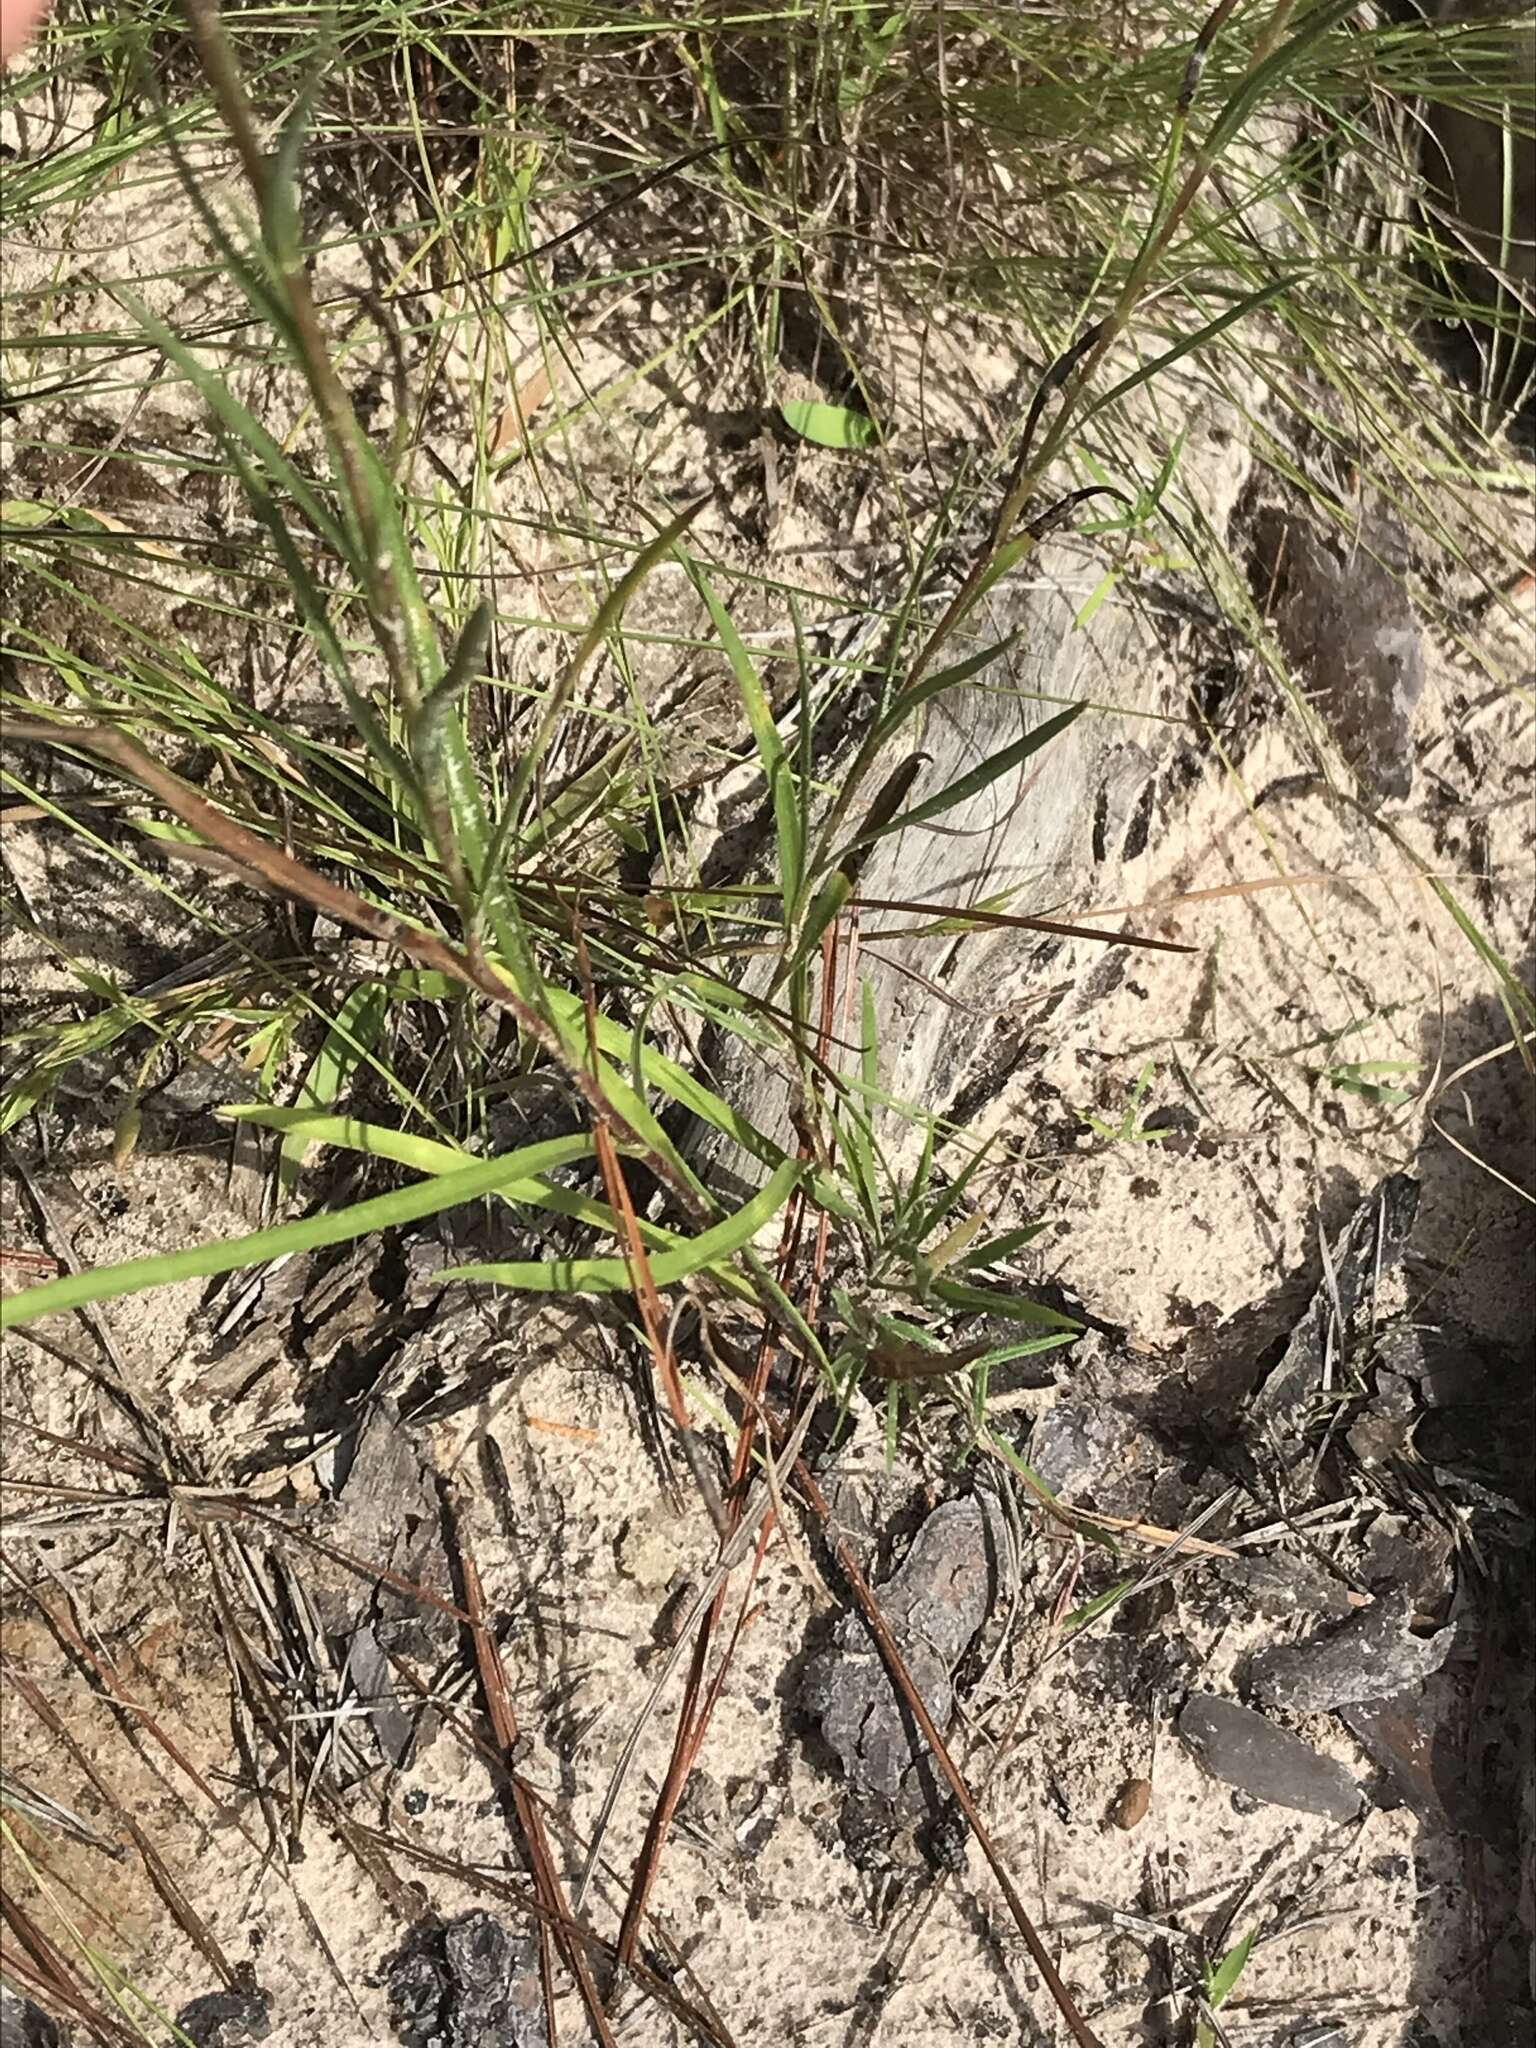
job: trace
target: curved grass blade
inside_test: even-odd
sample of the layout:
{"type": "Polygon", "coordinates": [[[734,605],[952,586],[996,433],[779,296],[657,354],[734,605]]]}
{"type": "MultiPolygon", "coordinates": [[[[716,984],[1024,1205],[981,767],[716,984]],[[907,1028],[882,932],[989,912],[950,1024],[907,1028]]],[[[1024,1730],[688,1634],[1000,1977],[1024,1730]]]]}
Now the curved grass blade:
{"type": "Polygon", "coordinates": [[[973,797],[1016,768],[1070,727],[1087,707],[1079,703],[1060,712],[928,798],[899,815],[866,829],[852,844],[856,846],[938,816],[973,797]]]}
{"type": "MultiPolygon", "coordinates": [[[[224,1106],[216,1113],[228,1119],[258,1124],[312,1144],[324,1144],[389,1160],[430,1175],[456,1172],[471,1163],[471,1156],[452,1146],[411,1133],[342,1116],[322,1114],[302,1107],[282,1108],[256,1103],[224,1106]]],[[[513,1206],[544,1208],[615,1235],[620,1224],[606,1203],[538,1177],[518,1181],[496,1191],[497,1198],[513,1206]]],[[[685,1241],[676,1232],[639,1218],[636,1226],[647,1244],[666,1250],[685,1241]]],[[[570,1164],[592,1153],[591,1137],[578,1133],[560,1141],[571,1148],[560,1164],[570,1164]]]]}
{"type": "Polygon", "coordinates": [[[805,828],[795,776],[755,664],[728,614],[698,563],[688,562],[690,574],[710,614],[711,620],[733,669],[773,805],[783,893],[785,924],[791,923],[797,905],[803,876],[805,828]]]}
{"type": "Polygon", "coordinates": [[[1182,358],[1207,347],[1221,333],[1294,289],[1302,281],[1301,274],[1292,274],[1273,281],[1239,300],[1225,312],[1123,378],[1082,410],[1077,423],[1079,429],[1098,414],[1136,389],[1149,384],[1182,358]]]}
{"type": "Polygon", "coordinates": [[[1247,71],[1223,106],[1200,148],[1203,156],[1213,160],[1220,157],[1259,103],[1272,95],[1308,49],[1359,11],[1358,0],[1334,0],[1334,5],[1317,7],[1288,40],[1247,71]]]}
{"type": "MultiPolygon", "coordinates": [[[[650,1260],[650,1278],[658,1288],[708,1268],[716,1266],[747,1245],[784,1205],[806,1171],[803,1162],[786,1159],[749,1203],[707,1230],[650,1260]]],[[[526,1291],[571,1293],[629,1291],[633,1285],[629,1260],[617,1257],[493,1263],[443,1269],[438,1278],[488,1283],[526,1291]]]]}
{"type": "Polygon", "coordinates": [[[396,1191],[255,1233],[70,1274],[24,1291],[0,1302],[0,1331],[97,1301],[113,1299],[180,1281],[210,1277],[279,1256],[357,1240],[496,1193],[567,1159],[571,1140],[566,1138],[541,1142],[396,1191]]]}
{"type": "MultiPolygon", "coordinates": [[[[300,1088],[300,1106],[311,1110],[330,1109],[358,1065],[376,1043],[388,1014],[387,985],[375,979],[358,983],[344,998],[300,1088]]],[[[279,1180],[288,1191],[297,1185],[309,1151],[309,1138],[293,1131],[285,1137],[279,1153],[279,1180]]]]}
{"type": "Polygon", "coordinates": [[[519,823],[531,784],[582,672],[607,637],[617,629],[629,599],[648,574],[670,550],[709,500],[706,495],[687,507],[648,542],[604,600],[557,684],[551,691],[539,724],[520,760],[504,809],[487,849],[486,873],[497,875],[519,823]]]}
{"type": "Polygon", "coordinates": [[[1039,1303],[991,1289],[968,1285],[956,1281],[939,1279],[932,1282],[931,1291],[934,1297],[952,1309],[994,1315],[1007,1319],[1075,1333],[1081,1331],[1083,1325],[1075,1319],[1039,1303]]]}
{"type": "Polygon", "coordinates": [[[894,699],[875,728],[873,745],[882,745],[925,703],[988,669],[1010,651],[1023,635],[1016,632],[984,647],[974,654],[913,684],[894,699]]]}
{"type": "Polygon", "coordinates": [[[339,558],[351,560],[352,546],[317,493],[273,437],[216,373],[206,368],[189,348],[127,288],[118,286],[113,293],[163,352],[193,385],[221,427],[238,444],[243,444],[302,511],[317,533],[333,548],[339,558]]]}
{"type": "Polygon", "coordinates": [[[260,197],[261,230],[268,250],[281,275],[299,270],[303,261],[299,164],[323,73],[317,67],[307,76],[280,133],[278,146],[270,161],[267,189],[260,197]]]}

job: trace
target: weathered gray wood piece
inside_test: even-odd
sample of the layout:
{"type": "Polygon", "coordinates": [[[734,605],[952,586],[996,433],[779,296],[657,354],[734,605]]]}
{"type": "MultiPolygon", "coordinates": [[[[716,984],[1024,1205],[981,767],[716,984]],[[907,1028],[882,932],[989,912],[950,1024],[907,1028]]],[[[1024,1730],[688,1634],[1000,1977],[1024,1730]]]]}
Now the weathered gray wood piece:
{"type": "MultiPolygon", "coordinates": [[[[1152,776],[1178,727],[1136,715],[1169,712],[1176,693],[1158,638],[1131,602],[1110,598],[1084,627],[1077,620],[1101,573],[1079,542],[1044,549],[1031,579],[998,591],[942,656],[947,666],[984,644],[1018,638],[994,664],[929,704],[921,727],[898,734],[860,792],[861,805],[914,748],[930,756],[906,806],[941,790],[1075,701],[1094,706],[1023,765],[940,817],[877,842],[859,882],[859,898],[973,907],[1010,891],[1006,908],[1017,913],[1067,916],[1095,901],[1095,836],[1112,855],[1124,837],[1126,815],[1152,776]]],[[[872,980],[880,1020],[882,1085],[900,1101],[942,1112],[964,1085],[970,1059],[1022,985],[1040,936],[1011,928],[952,935],[913,935],[926,920],[904,913],[863,910],[858,973],[872,980]],[[880,940],[882,930],[908,934],[880,940]]],[[[785,1074],[747,1049],[720,1045],[715,1080],[757,1125],[781,1143],[789,1141],[785,1074]]],[[[731,1187],[732,1147],[703,1132],[694,1155],[731,1187]]],[[[753,963],[744,985],[761,993],[769,981],[769,963],[753,963]]],[[[856,1001],[845,1035],[858,1036],[856,1001]]]]}

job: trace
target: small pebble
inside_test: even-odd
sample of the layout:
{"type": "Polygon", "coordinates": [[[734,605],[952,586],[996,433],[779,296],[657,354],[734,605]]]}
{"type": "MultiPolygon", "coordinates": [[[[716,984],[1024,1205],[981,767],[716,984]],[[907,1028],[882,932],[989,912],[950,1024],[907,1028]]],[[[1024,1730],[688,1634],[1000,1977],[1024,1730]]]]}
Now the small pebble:
{"type": "Polygon", "coordinates": [[[1114,1825],[1128,1832],[1138,1826],[1149,1810],[1152,1792],[1151,1782],[1144,1778],[1137,1777],[1128,1780],[1121,1790],[1114,1805],[1111,1817],[1114,1825]]]}

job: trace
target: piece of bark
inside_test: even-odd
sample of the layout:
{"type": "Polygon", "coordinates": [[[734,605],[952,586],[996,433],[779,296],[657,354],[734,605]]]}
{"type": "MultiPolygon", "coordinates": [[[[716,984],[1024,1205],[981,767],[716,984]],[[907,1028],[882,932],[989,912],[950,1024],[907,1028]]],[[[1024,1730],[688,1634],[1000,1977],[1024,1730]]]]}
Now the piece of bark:
{"type": "Polygon", "coordinates": [[[1251,1659],[1246,1688],[1260,1704],[1298,1711],[1325,1711],[1399,1692],[1420,1683],[1444,1663],[1457,1637],[1455,1629],[1445,1628],[1428,1637],[1413,1636],[1409,1628],[1415,1607],[1411,1595],[1395,1593],[1383,1596],[1334,1627],[1296,1643],[1275,1645],[1251,1659]]]}
{"type": "MultiPolygon", "coordinates": [[[[919,1692],[941,1730],[953,1712],[953,1672],[984,1623],[998,1592],[1000,1565],[995,1510],[976,1495],[943,1502],[922,1524],[899,1567],[875,1590],[919,1692]]],[[[816,1658],[807,1670],[802,1696],[855,1792],[872,1795],[909,1820],[937,1807],[942,1789],[902,1696],[897,1692],[861,1617],[849,1614],[839,1626],[833,1646],[816,1658]]]]}

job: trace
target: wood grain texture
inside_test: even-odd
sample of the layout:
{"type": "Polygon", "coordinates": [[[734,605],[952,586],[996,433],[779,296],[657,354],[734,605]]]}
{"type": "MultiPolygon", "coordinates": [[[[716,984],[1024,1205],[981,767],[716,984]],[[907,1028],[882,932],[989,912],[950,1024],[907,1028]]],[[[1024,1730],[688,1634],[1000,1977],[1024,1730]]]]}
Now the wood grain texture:
{"type": "MultiPolygon", "coordinates": [[[[1108,812],[1118,847],[1127,800],[1144,788],[1177,728],[1134,715],[1173,709],[1175,690],[1155,634],[1131,603],[1110,599],[1084,627],[1077,620],[1102,571],[1080,542],[1048,545],[1030,579],[995,593],[943,658],[951,665],[984,644],[1019,638],[992,666],[928,704],[921,728],[898,734],[860,792],[866,799],[915,747],[929,756],[907,806],[939,791],[1075,701],[1098,706],[1022,765],[942,816],[878,841],[859,881],[860,900],[896,899],[951,909],[980,905],[1013,891],[1004,908],[1023,914],[1071,913],[1095,900],[1095,818],[1108,812]]],[[[861,913],[858,974],[872,983],[880,1022],[882,1085],[899,1099],[941,1112],[964,1089],[970,1062],[1014,996],[1025,992],[1041,935],[1012,929],[977,930],[963,936],[923,933],[921,916],[870,909],[861,913]]],[[[726,1043],[718,1048],[719,1080],[755,1123],[783,1144],[791,1141],[784,1071],[749,1049],[726,1043]]],[[[729,1189],[733,1163],[724,1141],[700,1132],[694,1156],[729,1189]]],[[[764,962],[745,976],[747,987],[761,991],[770,973],[764,962]]],[[[857,1037],[857,1000],[839,1035],[857,1037]]]]}

